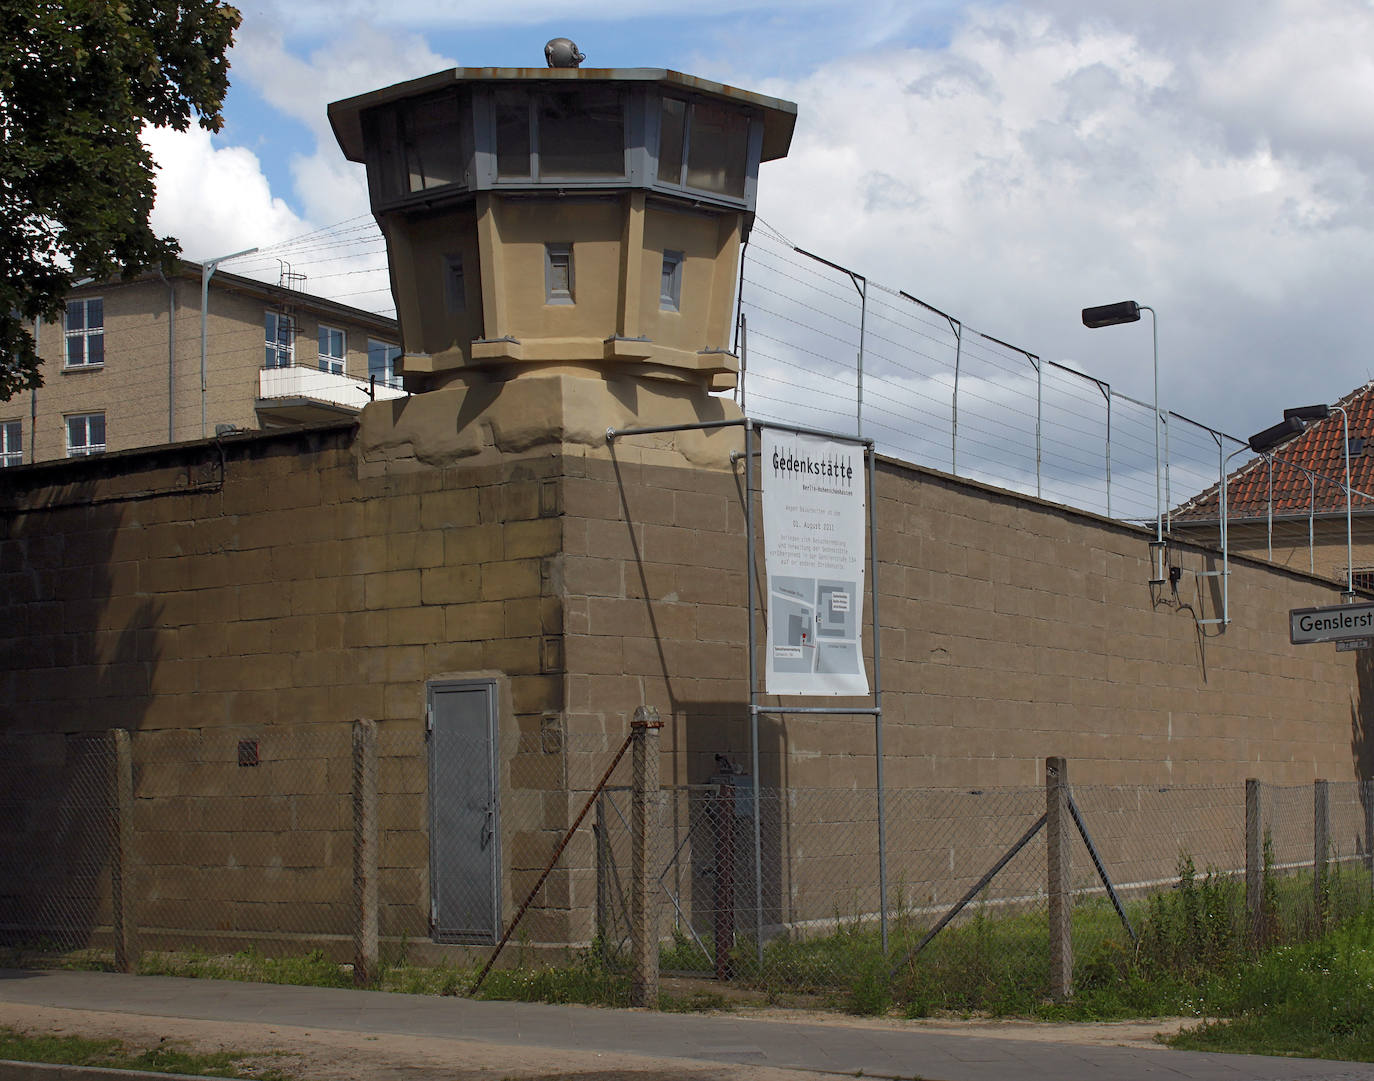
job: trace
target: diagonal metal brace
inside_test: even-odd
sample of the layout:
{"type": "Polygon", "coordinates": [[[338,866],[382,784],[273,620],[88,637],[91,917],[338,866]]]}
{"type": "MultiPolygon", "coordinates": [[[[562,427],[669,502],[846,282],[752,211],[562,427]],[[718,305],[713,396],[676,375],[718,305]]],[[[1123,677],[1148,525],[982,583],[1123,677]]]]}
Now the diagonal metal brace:
{"type": "Polygon", "coordinates": [[[1043,813],[1018,841],[1008,850],[923,938],[918,944],[904,955],[890,971],[889,979],[893,978],[902,967],[912,961],[925,947],[995,876],[1002,868],[1006,866],[1045,825],[1047,820],[1047,815],[1043,813]]]}
{"type": "Polygon", "coordinates": [[[1070,793],[1068,797],[1068,806],[1074,822],[1091,858],[1100,878],[1121,921],[1132,941],[1133,945],[1138,945],[1138,937],[1130,922],[1086,827],[1075,801],[1070,793]]]}

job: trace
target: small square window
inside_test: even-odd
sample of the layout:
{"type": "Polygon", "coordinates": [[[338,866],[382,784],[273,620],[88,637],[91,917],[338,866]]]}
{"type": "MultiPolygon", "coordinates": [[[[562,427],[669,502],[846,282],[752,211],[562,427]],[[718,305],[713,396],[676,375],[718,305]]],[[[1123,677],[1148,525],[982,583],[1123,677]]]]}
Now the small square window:
{"type": "Polygon", "coordinates": [[[575,288],[572,243],[550,243],[546,246],[546,303],[557,305],[570,305],[574,303],[574,292],[575,288]]]}
{"type": "Polygon", "coordinates": [[[343,374],[345,369],[346,351],[345,331],[321,324],[318,329],[319,370],[335,374],[343,374]]]}
{"type": "Polygon", "coordinates": [[[106,450],[105,414],[101,413],[70,415],[66,418],[67,440],[67,453],[69,457],[87,456],[102,453],[106,450]]]}
{"type": "Polygon", "coordinates": [[[681,277],[683,258],[683,253],[675,251],[664,251],[662,263],[660,299],[660,310],[680,311],[681,295],[681,277]]]}
{"type": "Polygon", "coordinates": [[[467,311],[465,279],[462,255],[451,254],[444,257],[444,269],[445,297],[447,309],[450,314],[461,314],[467,311]]]}

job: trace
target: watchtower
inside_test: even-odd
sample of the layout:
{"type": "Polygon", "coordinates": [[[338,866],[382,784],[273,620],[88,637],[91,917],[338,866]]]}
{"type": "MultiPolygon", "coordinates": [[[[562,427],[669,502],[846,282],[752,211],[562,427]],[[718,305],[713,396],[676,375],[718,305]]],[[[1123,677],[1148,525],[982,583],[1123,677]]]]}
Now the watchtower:
{"type": "Polygon", "coordinates": [[[703,400],[736,384],[739,363],[731,348],[732,310],[741,244],[753,222],[759,163],[785,157],[793,134],[796,105],[668,70],[553,67],[532,69],[458,68],[331,104],[329,118],[346,157],[366,164],[371,206],[386,240],[404,351],[398,371],[411,392],[464,388],[553,376],[583,377],[608,384],[651,383],[669,398],[703,400]]]}

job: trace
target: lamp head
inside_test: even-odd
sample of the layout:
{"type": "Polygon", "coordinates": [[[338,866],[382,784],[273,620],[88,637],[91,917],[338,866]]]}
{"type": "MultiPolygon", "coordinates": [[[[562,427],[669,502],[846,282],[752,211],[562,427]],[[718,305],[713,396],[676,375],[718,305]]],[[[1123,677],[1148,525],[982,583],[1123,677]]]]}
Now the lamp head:
{"type": "Polygon", "coordinates": [[[1110,304],[1082,309],[1082,321],[1085,327],[1093,329],[1126,323],[1140,321],[1140,308],[1137,302],[1129,300],[1110,304]]]}
{"type": "Polygon", "coordinates": [[[1251,450],[1257,453],[1263,453],[1294,437],[1304,431],[1307,425],[1305,420],[1299,417],[1286,415],[1284,420],[1250,437],[1248,443],[1251,450]]]}
{"type": "Polygon", "coordinates": [[[1294,418],[1306,421],[1325,419],[1330,416],[1332,411],[1330,406],[1326,404],[1316,404],[1308,406],[1289,408],[1284,410],[1284,419],[1288,420],[1294,418]]]}

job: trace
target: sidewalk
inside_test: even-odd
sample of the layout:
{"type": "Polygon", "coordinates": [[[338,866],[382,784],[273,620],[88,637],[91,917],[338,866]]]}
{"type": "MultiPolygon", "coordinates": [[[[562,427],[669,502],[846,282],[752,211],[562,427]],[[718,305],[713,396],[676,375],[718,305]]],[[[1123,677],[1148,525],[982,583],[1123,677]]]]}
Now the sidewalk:
{"type": "Polygon", "coordinates": [[[878,1029],[844,1025],[753,1020],[744,1015],[684,1015],[390,994],[373,992],[87,972],[37,972],[0,970],[0,1003],[219,1022],[231,1021],[370,1034],[424,1037],[480,1045],[489,1059],[501,1045],[641,1055],[702,1064],[747,1065],[856,1076],[955,1081],[1063,1081],[1080,1077],[1110,1081],[1274,1081],[1374,1079],[1374,1064],[1178,1052],[1160,1048],[1090,1047],[1058,1043],[924,1032],[919,1029],[878,1029]]]}

